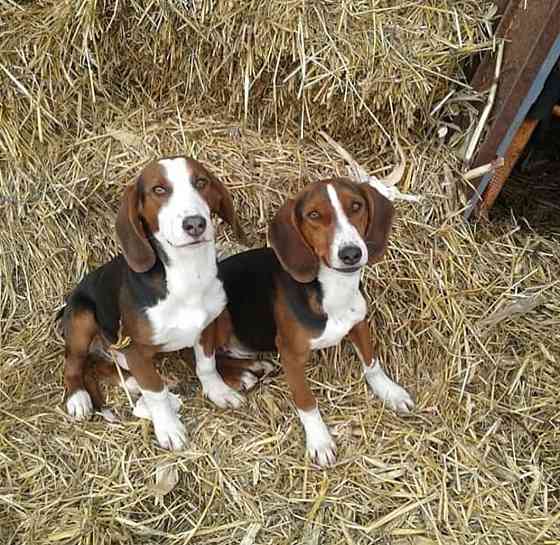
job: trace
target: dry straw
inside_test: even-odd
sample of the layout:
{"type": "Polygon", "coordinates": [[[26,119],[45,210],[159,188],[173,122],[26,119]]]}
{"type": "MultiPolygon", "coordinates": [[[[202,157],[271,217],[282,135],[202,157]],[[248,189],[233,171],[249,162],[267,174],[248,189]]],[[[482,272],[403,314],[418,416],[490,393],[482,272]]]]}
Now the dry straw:
{"type": "MultiPolygon", "coordinates": [[[[538,223],[544,207],[525,204],[526,221],[504,214],[492,225],[481,228],[461,225],[460,162],[451,151],[469,140],[457,127],[461,118],[477,123],[462,68],[478,52],[492,47],[490,4],[478,0],[388,1],[195,1],[41,0],[22,2],[3,0],[0,13],[0,511],[0,544],[19,544],[343,544],[558,543],[560,477],[558,389],[559,347],[558,225],[538,223]],[[111,426],[100,419],[79,425],[69,421],[62,410],[62,345],[52,322],[65,294],[84,273],[117,252],[112,223],[120,194],[149,157],[184,152],[202,159],[227,181],[253,246],[264,244],[268,219],[283,200],[313,179],[346,171],[346,165],[317,132],[320,128],[341,143],[369,173],[385,174],[383,167],[396,161],[391,138],[398,136],[408,161],[400,191],[423,196],[421,204],[398,203],[398,216],[386,259],[365,274],[365,291],[382,357],[391,375],[417,395],[418,411],[407,419],[392,414],[367,392],[356,356],[347,344],[315,355],[308,375],[339,446],[339,465],[327,472],[318,472],[304,459],[303,436],[281,373],[257,388],[240,411],[221,411],[203,399],[186,352],[162,359],[163,372],[177,379],[191,441],[189,451],[173,455],[157,449],[149,422],[132,417],[125,395],[108,389],[108,401],[121,420],[111,426]],[[180,480],[168,495],[153,487],[154,473],[164,462],[177,470],[180,480]]],[[[231,248],[230,232],[220,228],[221,243],[231,248]]]]}

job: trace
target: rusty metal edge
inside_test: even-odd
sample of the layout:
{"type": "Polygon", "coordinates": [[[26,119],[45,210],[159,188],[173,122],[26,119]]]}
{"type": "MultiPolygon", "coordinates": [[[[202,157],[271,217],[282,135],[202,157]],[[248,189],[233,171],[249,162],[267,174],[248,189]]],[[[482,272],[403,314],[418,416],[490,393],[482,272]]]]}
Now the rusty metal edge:
{"type": "MultiPolygon", "coordinates": [[[[524,120],[531,106],[536,100],[540,94],[548,77],[557,61],[560,59],[560,34],[555,40],[530,87],[505,135],[500,142],[496,151],[496,156],[504,156],[515,134],[524,120]]],[[[470,199],[466,209],[463,215],[464,221],[468,220],[479,203],[486,188],[492,177],[492,173],[484,175],[470,199]]]]}
{"type": "Polygon", "coordinates": [[[496,157],[496,150],[501,140],[506,134],[508,129],[539,71],[560,32],[560,0],[541,0],[548,5],[533,5],[523,10],[520,6],[504,30],[504,39],[508,42],[505,49],[501,75],[491,124],[486,137],[479,148],[473,160],[473,166],[489,162],[496,157]],[[531,32],[523,31],[526,26],[530,28],[531,32]]]}
{"type": "MultiPolygon", "coordinates": [[[[480,92],[487,91],[493,81],[494,75],[494,67],[495,59],[490,55],[485,55],[473,76],[471,83],[472,87],[480,92]]],[[[507,33],[517,12],[518,4],[515,0],[509,0],[499,7],[498,12],[500,20],[496,28],[495,33],[496,38],[503,39],[507,33]]]]}

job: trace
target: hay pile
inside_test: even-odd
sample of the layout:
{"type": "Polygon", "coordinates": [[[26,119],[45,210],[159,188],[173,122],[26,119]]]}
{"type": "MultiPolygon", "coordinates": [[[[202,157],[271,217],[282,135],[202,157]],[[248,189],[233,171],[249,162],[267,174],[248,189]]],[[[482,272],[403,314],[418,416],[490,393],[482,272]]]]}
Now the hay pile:
{"type": "MultiPolygon", "coordinates": [[[[49,1],[3,3],[0,66],[0,145],[4,158],[0,166],[0,542],[4,544],[214,543],[309,544],[556,543],[560,534],[560,474],[558,392],[560,290],[558,280],[560,245],[551,233],[505,215],[484,229],[460,224],[457,160],[435,131],[447,123],[453,144],[461,144],[462,134],[453,127],[454,119],[470,111],[458,64],[464,57],[489,46],[488,5],[477,0],[418,2],[194,2],[194,11],[183,2],[49,1]],[[316,472],[304,462],[303,435],[281,374],[257,389],[239,411],[219,411],[203,399],[186,352],[163,358],[163,370],[180,378],[191,450],[173,455],[156,449],[150,425],[131,416],[125,396],[111,388],[108,399],[123,421],[111,426],[103,422],[72,423],[62,414],[62,344],[53,331],[53,316],[64,294],[83,274],[115,252],[113,220],[120,192],[150,156],[184,152],[202,159],[227,180],[253,246],[264,244],[267,220],[283,200],[310,181],[346,168],[315,133],[325,128],[373,173],[395,159],[388,139],[397,133],[410,162],[401,189],[424,195],[423,205],[401,205],[386,260],[367,272],[366,289],[382,355],[390,374],[416,394],[419,410],[407,419],[389,413],[366,391],[357,359],[348,344],[317,354],[308,371],[326,420],[338,438],[339,465],[328,472],[316,472]],[[176,488],[161,500],[150,487],[156,465],[165,459],[176,463],[181,477],[176,488]],[[436,106],[452,90],[456,91],[438,110],[436,106]]],[[[221,229],[220,238],[227,245],[229,232],[221,229]]]]}
{"type": "Polygon", "coordinates": [[[149,2],[106,0],[40,0],[4,10],[2,59],[3,118],[0,135],[1,147],[20,157],[34,138],[44,142],[67,131],[76,134],[93,129],[91,125],[124,110],[130,112],[146,107],[155,112],[170,101],[180,110],[184,108],[245,121],[252,127],[274,127],[278,135],[296,126],[301,137],[304,129],[322,126],[335,136],[343,132],[367,134],[376,146],[395,131],[427,123],[434,99],[443,97],[448,87],[464,88],[458,63],[490,45],[487,27],[493,12],[490,3],[471,0],[396,3],[391,0],[341,2],[337,0],[293,2],[248,0],[223,2],[163,0],[149,2]],[[391,111],[396,119],[387,124],[391,111]]]}

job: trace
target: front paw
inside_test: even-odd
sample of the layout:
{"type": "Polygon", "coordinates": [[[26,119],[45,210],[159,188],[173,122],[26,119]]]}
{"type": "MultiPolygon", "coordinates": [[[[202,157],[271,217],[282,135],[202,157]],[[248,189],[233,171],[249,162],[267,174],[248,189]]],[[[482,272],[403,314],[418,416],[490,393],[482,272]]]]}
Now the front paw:
{"type": "Polygon", "coordinates": [[[307,444],[306,449],[310,459],[320,467],[328,467],[333,466],[336,462],[336,445],[328,432],[326,435],[319,437],[307,438],[307,444]]]}
{"type": "Polygon", "coordinates": [[[84,420],[90,418],[93,413],[93,403],[90,395],[85,389],[80,389],[73,392],[68,398],[66,402],[66,408],[69,415],[77,420],[84,420]]]}
{"type": "Polygon", "coordinates": [[[336,446],[317,408],[306,411],[298,409],[298,414],[305,430],[307,452],[311,460],[321,467],[326,467],[334,465],[336,461],[336,446]]]}
{"type": "Polygon", "coordinates": [[[186,448],[187,442],[186,429],[177,414],[170,414],[166,417],[161,417],[154,420],[154,430],[159,444],[162,448],[170,450],[180,450],[186,448]]]}
{"type": "Polygon", "coordinates": [[[216,405],[221,408],[239,408],[245,401],[242,395],[224,383],[220,376],[203,384],[203,391],[205,396],[216,405]]]}
{"type": "MultiPolygon", "coordinates": [[[[139,418],[153,420],[152,412],[149,406],[146,397],[142,395],[137,400],[133,410],[133,415],[139,418]]],[[[170,407],[173,412],[178,413],[182,405],[181,398],[176,394],[172,393],[168,393],[168,399],[170,407]]]]}
{"type": "Polygon", "coordinates": [[[385,401],[395,412],[402,414],[406,414],[411,412],[414,408],[415,404],[412,398],[406,390],[397,384],[393,383],[385,401]]]}
{"type": "Polygon", "coordinates": [[[368,383],[374,393],[392,409],[397,412],[403,414],[408,413],[414,409],[415,405],[414,401],[407,391],[388,377],[380,366],[381,365],[377,364],[371,368],[365,368],[365,376],[368,383]]]}

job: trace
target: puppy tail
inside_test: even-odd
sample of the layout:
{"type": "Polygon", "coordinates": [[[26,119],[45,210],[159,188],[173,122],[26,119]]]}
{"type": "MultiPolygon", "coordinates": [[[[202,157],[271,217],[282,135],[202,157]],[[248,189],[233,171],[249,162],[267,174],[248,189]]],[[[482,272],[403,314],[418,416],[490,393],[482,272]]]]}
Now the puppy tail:
{"type": "Polygon", "coordinates": [[[58,322],[63,316],[66,309],[66,305],[64,305],[57,313],[55,317],[55,322],[58,322]]]}
{"type": "Polygon", "coordinates": [[[64,330],[65,330],[63,318],[67,308],[66,303],[56,314],[54,320],[54,329],[57,334],[64,338],[64,330]]]}

